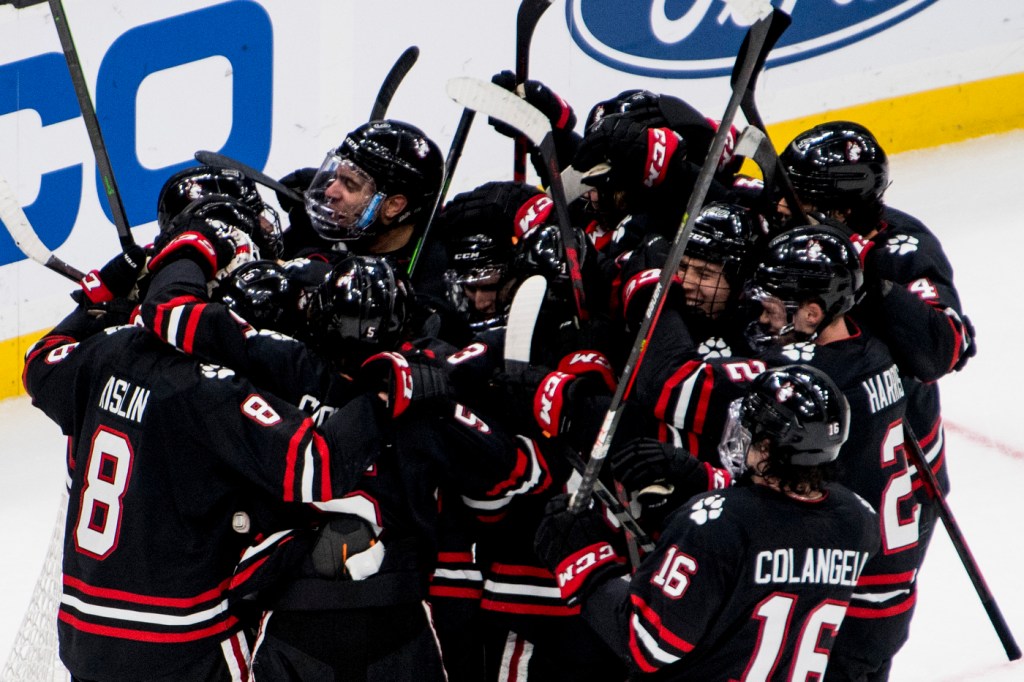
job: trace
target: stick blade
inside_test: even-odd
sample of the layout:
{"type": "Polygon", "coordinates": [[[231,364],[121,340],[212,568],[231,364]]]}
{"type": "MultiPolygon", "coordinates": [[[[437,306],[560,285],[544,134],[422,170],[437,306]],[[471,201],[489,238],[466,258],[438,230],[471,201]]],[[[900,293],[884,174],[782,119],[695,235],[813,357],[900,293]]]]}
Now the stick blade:
{"type": "MultiPolygon", "coordinates": [[[[735,87],[739,76],[740,66],[746,61],[745,57],[750,48],[750,42],[757,33],[764,32],[764,37],[757,61],[754,66],[753,73],[758,74],[763,70],[766,59],[780,36],[788,28],[792,21],[792,16],[775,7],[772,11],[756,21],[744,38],[738,53],[739,57],[736,61],[730,79],[731,86],[735,87]]],[[[745,89],[754,90],[756,75],[750,81],[745,89]]]]}
{"type": "Polygon", "coordinates": [[[390,70],[383,81],[370,113],[369,121],[384,119],[391,102],[400,84],[417,60],[420,52],[419,47],[414,45],[404,50],[390,70]]]}
{"type": "Polygon", "coordinates": [[[529,364],[532,350],[532,342],[538,315],[546,294],[547,286],[546,279],[541,275],[533,275],[524,281],[517,290],[510,307],[506,329],[504,357],[507,371],[522,369],[529,364]]]}
{"type": "Polygon", "coordinates": [[[533,144],[539,146],[543,140],[551,131],[550,122],[544,114],[521,98],[493,83],[472,77],[457,77],[449,80],[446,85],[446,92],[453,101],[464,107],[497,119],[518,130],[528,137],[533,144]]]}

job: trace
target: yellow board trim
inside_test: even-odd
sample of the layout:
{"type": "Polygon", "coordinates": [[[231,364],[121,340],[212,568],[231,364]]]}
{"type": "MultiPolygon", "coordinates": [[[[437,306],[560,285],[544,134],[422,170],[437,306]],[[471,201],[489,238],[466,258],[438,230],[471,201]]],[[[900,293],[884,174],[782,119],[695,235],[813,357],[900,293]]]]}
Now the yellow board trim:
{"type": "MultiPolygon", "coordinates": [[[[1024,72],[955,85],[823,112],[767,125],[768,133],[775,147],[780,150],[801,132],[823,122],[835,120],[848,120],[860,123],[872,131],[889,155],[948,144],[987,135],[1003,133],[1024,127],[1024,72]]],[[[747,162],[742,171],[760,177],[753,164],[747,162]]]]}
{"type": "MultiPolygon", "coordinates": [[[[775,145],[781,148],[802,131],[827,120],[852,120],[864,125],[874,133],[889,155],[956,142],[972,138],[1024,128],[1024,72],[961,84],[819,113],[809,116],[768,125],[768,132],[775,145]]],[[[24,353],[44,332],[36,332],[0,342],[0,399],[24,394],[21,379],[24,353]]]]}
{"type": "Polygon", "coordinates": [[[11,339],[0,341],[0,399],[23,395],[25,391],[22,385],[21,377],[24,361],[24,356],[30,346],[38,340],[45,332],[40,330],[32,333],[11,339]]]}

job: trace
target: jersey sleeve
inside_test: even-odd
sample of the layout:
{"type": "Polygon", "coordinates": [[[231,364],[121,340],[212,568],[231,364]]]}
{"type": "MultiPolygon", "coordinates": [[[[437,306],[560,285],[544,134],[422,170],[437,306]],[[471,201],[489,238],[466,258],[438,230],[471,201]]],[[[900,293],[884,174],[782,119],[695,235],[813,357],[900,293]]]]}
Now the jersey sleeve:
{"type": "Polygon", "coordinates": [[[865,263],[866,274],[893,282],[893,287],[880,301],[876,313],[880,318],[883,333],[901,368],[922,381],[934,381],[951,371],[965,354],[972,340],[964,322],[959,296],[953,281],[953,270],[938,240],[922,226],[919,230],[882,231],[875,239],[875,244],[865,263]]]}
{"type": "Polygon", "coordinates": [[[186,259],[165,266],[155,276],[141,308],[142,323],[168,344],[205,362],[226,366],[250,378],[262,388],[282,397],[299,399],[297,388],[327,384],[326,367],[300,341],[275,332],[259,332],[222,303],[208,301],[204,277],[198,266],[186,259]]]}
{"type": "Polygon", "coordinates": [[[745,542],[731,523],[707,523],[707,518],[715,513],[723,498],[715,494],[694,498],[693,513],[688,505],[673,516],[654,553],[646,558],[632,578],[629,596],[627,642],[630,663],[640,672],[651,673],[678,661],[695,647],[723,607],[738,569],[729,555],[745,542]]]}
{"type": "Polygon", "coordinates": [[[271,494],[286,502],[315,503],[341,497],[355,489],[363,473],[375,460],[381,450],[381,436],[376,427],[380,407],[376,406],[373,397],[367,395],[355,397],[317,428],[310,416],[271,393],[259,390],[245,379],[216,367],[205,369],[199,366],[198,371],[208,373],[197,385],[190,403],[193,422],[201,432],[198,436],[214,440],[213,447],[227,465],[271,494]]]}
{"type": "Polygon", "coordinates": [[[489,423],[463,404],[453,403],[450,417],[439,422],[441,455],[445,460],[445,469],[449,472],[460,493],[462,502],[481,522],[496,521],[504,516],[510,503],[516,496],[538,494],[548,489],[552,482],[552,474],[538,444],[522,435],[514,437],[507,433],[496,423],[489,423]]]}
{"type": "Polygon", "coordinates": [[[659,320],[647,351],[637,370],[636,395],[638,403],[656,418],[680,430],[684,439],[683,445],[692,454],[704,460],[715,456],[711,444],[717,444],[730,401],[744,394],[745,384],[765,370],[765,363],[757,359],[736,358],[705,360],[696,355],[688,346],[689,335],[684,321],[677,311],[666,309],[659,320]]]}

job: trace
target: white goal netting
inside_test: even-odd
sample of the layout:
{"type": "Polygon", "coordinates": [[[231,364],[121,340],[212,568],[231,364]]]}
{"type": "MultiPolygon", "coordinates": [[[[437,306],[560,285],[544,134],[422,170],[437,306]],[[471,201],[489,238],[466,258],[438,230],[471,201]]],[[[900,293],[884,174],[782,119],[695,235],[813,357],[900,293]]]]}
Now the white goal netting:
{"type": "Polygon", "coordinates": [[[71,677],[59,660],[56,629],[58,608],[61,595],[61,568],[63,549],[63,535],[68,497],[65,493],[61,498],[59,509],[42,569],[36,583],[28,606],[7,659],[0,673],[0,682],[67,682],[71,677]]]}

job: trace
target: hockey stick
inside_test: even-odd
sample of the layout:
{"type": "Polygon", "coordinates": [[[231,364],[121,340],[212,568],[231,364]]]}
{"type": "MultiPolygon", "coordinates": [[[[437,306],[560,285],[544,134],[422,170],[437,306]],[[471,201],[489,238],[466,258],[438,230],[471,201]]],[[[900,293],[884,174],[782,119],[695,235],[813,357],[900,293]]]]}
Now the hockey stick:
{"type": "Polygon", "coordinates": [[[462,154],[468,134],[475,117],[475,112],[470,109],[464,109],[456,129],[444,164],[442,184],[423,231],[410,260],[407,271],[410,281],[414,272],[429,233],[440,211],[449,190],[454,171],[462,154]]]}
{"type": "Polygon", "coordinates": [[[472,109],[496,119],[520,131],[539,149],[551,180],[549,190],[553,203],[567,261],[578,320],[588,320],[579,256],[580,252],[576,234],[572,227],[557,157],[551,123],[544,114],[524,100],[493,83],[469,77],[461,77],[448,80],[447,93],[452,99],[464,107],[472,109]]]}
{"type": "Polygon", "coordinates": [[[419,47],[410,45],[399,57],[386,76],[379,90],[370,113],[369,121],[384,119],[388,108],[401,82],[417,60],[419,55],[419,47]]]}
{"type": "Polygon", "coordinates": [[[100,127],[86,83],[61,0],[49,0],[49,4],[89,138],[93,150],[104,191],[123,251],[135,244],[121,197],[115,179],[100,127]]]}
{"type": "Polygon", "coordinates": [[[909,447],[907,454],[912,464],[916,467],[921,482],[929,498],[935,503],[937,512],[958,555],[973,585],[1010,661],[1018,660],[1023,655],[992,594],[971,551],[933,472],[925,456],[918,440],[908,422],[904,419],[903,424],[906,443],[909,447]]]}
{"type": "MultiPolygon", "coordinates": [[[[525,98],[525,83],[528,77],[530,48],[534,32],[540,18],[552,3],[552,0],[522,0],[517,13],[516,42],[516,62],[515,75],[516,93],[520,98],[525,98]]],[[[513,178],[514,182],[526,182],[526,160],[528,153],[528,139],[522,135],[515,137],[513,178]]]]}
{"type": "Polygon", "coordinates": [[[235,170],[251,180],[285,196],[300,204],[304,202],[304,197],[293,189],[286,186],[262,172],[239,161],[215,152],[203,150],[195,151],[194,158],[199,162],[209,166],[235,170]]]}
{"type": "MultiPolygon", "coordinates": [[[[740,108],[748,123],[762,132],[771,150],[773,159],[765,159],[765,163],[758,163],[764,177],[765,192],[769,192],[773,185],[778,188],[786,202],[791,214],[796,217],[798,224],[808,224],[809,220],[797,196],[793,185],[770,141],[765,124],[761,116],[755,100],[755,92],[757,81],[767,56],[766,51],[755,66],[754,72],[743,90],[740,108]]],[[[735,90],[737,74],[734,69],[731,79],[731,85],[735,90]]]]}
{"type": "MultiPolygon", "coordinates": [[[[504,347],[504,360],[506,372],[513,377],[521,375],[529,365],[531,358],[532,344],[537,318],[547,290],[547,283],[542,275],[534,275],[523,282],[516,291],[509,310],[504,347]]],[[[654,543],[627,509],[603,483],[598,480],[593,493],[613,514],[623,526],[632,534],[640,548],[649,553],[654,549],[654,543]]],[[[561,449],[575,471],[582,472],[585,463],[569,446],[561,449]]]]}
{"type": "Polygon", "coordinates": [[[625,400],[636,377],[636,373],[666,299],[670,281],[676,270],[674,265],[680,262],[696,218],[707,194],[730,129],[741,101],[758,65],[763,65],[766,56],[791,21],[788,15],[764,2],[761,17],[750,28],[741,46],[733,71],[733,92],[689,198],[683,219],[650,300],[645,316],[623,369],[622,376],[600,429],[578,491],[570,503],[570,510],[579,513],[591,493],[607,454],[621,415],[625,400]]]}
{"type": "Polygon", "coordinates": [[[62,260],[46,247],[35,232],[6,179],[0,176],[0,217],[18,248],[29,258],[73,281],[78,282],[83,279],[85,274],[62,260]]]}

